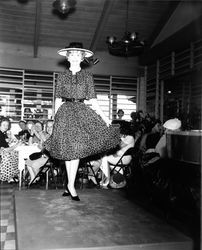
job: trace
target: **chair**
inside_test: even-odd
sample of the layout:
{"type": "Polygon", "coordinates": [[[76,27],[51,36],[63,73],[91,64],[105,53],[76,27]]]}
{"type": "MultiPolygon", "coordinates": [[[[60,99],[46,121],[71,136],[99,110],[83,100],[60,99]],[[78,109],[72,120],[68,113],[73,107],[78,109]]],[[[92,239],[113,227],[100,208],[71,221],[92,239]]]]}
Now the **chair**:
{"type": "Polygon", "coordinates": [[[27,158],[24,158],[24,163],[23,168],[20,168],[19,171],[19,177],[18,175],[19,181],[19,191],[21,191],[23,185],[24,187],[26,180],[26,176],[27,172],[26,169],[26,164],[27,158]]]}
{"type": "Polygon", "coordinates": [[[49,158],[45,164],[41,167],[39,171],[35,177],[28,186],[29,187],[33,184],[38,177],[42,177],[44,174],[46,177],[46,190],[48,190],[49,182],[49,173],[51,174],[51,178],[53,179],[55,187],[57,190],[57,185],[56,178],[54,172],[54,170],[57,171],[57,175],[58,175],[58,171],[57,168],[54,167],[54,164],[51,158],[49,158]]]}
{"type": "Polygon", "coordinates": [[[123,172],[123,176],[125,177],[126,183],[127,185],[127,180],[130,175],[131,175],[132,171],[133,159],[135,155],[135,148],[133,147],[131,148],[130,148],[124,153],[116,164],[109,163],[110,166],[112,166],[112,168],[110,172],[110,176],[112,176],[112,174],[119,173],[120,173],[121,169],[123,172]],[[123,159],[126,156],[131,156],[131,160],[126,164],[124,164],[123,159]]]}
{"type": "Polygon", "coordinates": [[[83,188],[84,180],[86,176],[93,176],[95,179],[97,183],[98,188],[100,186],[99,181],[98,175],[96,175],[96,174],[91,163],[92,157],[88,157],[86,158],[81,160],[80,164],[79,165],[79,171],[78,171],[80,176],[79,176],[81,180],[81,184],[80,188],[83,188]]]}

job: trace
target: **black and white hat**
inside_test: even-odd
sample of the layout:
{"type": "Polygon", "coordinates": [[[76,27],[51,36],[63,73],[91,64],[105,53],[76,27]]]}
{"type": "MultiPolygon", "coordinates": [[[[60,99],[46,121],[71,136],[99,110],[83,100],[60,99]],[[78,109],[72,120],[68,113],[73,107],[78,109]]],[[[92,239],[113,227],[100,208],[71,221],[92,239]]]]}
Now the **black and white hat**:
{"type": "Polygon", "coordinates": [[[84,57],[88,58],[94,55],[95,54],[91,51],[83,48],[83,44],[79,42],[73,42],[67,47],[65,47],[65,48],[58,51],[58,54],[62,56],[66,56],[67,52],[70,51],[79,51],[84,52],[84,57]]]}

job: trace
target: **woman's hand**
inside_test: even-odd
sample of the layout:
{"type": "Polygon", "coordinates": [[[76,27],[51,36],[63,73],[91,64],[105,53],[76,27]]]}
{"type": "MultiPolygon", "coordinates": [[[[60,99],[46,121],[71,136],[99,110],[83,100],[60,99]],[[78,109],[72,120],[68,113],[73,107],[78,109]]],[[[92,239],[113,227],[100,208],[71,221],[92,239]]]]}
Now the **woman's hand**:
{"type": "Polygon", "coordinates": [[[32,125],[30,134],[33,136],[35,133],[36,132],[35,127],[36,126],[32,125]]]}
{"type": "Polygon", "coordinates": [[[152,153],[156,152],[155,149],[156,148],[150,148],[146,150],[145,153],[152,153]]]}
{"type": "Polygon", "coordinates": [[[62,104],[63,103],[62,98],[56,98],[55,103],[55,108],[54,113],[55,115],[57,111],[62,104]]]}
{"type": "Polygon", "coordinates": [[[111,125],[110,120],[106,119],[106,121],[105,121],[107,126],[109,127],[111,125]]]}

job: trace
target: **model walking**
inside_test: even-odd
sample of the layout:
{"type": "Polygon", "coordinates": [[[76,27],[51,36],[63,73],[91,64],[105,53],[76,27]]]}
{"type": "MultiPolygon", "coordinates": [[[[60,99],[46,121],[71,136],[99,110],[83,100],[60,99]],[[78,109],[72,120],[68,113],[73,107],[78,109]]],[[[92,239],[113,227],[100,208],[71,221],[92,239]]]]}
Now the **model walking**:
{"type": "Polygon", "coordinates": [[[82,43],[71,43],[69,47],[58,51],[59,55],[65,56],[70,64],[69,70],[59,74],[57,80],[55,89],[56,101],[56,114],[54,120],[53,132],[49,139],[45,143],[45,147],[50,153],[53,158],[65,160],[68,182],[67,189],[63,195],[66,196],[70,195],[72,199],[78,201],[80,200],[76,192],[74,184],[80,159],[95,154],[107,151],[119,144],[120,139],[119,130],[109,126],[109,121],[99,107],[96,97],[92,73],[86,70],[81,69],[80,63],[85,59],[83,58],[93,56],[93,52],[82,48],[82,43]],[[92,109],[83,102],[88,99],[92,105],[93,109],[92,109]],[[65,103],[61,103],[63,99],[65,103]]]}

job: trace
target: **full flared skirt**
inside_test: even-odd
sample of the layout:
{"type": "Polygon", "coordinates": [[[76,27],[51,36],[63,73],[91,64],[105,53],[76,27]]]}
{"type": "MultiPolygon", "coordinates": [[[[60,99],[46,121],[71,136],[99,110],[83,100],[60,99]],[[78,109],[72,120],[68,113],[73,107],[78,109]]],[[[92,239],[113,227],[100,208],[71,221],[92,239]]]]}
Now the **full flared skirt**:
{"type": "Polygon", "coordinates": [[[88,106],[83,103],[79,102],[66,102],[59,108],[55,116],[54,126],[52,134],[49,138],[44,144],[45,148],[49,151],[50,155],[54,158],[62,160],[71,160],[84,158],[93,155],[106,152],[111,149],[116,147],[120,142],[120,133],[119,129],[112,126],[108,127],[100,116],[93,110],[88,106]]]}

